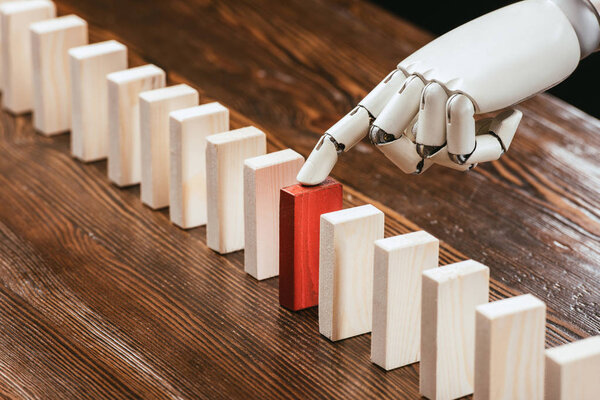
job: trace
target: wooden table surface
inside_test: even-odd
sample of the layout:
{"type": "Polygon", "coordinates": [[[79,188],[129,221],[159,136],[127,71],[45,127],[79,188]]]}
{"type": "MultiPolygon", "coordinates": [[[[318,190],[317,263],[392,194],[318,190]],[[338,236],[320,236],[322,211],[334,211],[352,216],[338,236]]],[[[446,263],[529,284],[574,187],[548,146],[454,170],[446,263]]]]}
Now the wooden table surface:
{"type": "MultiPolygon", "coordinates": [[[[293,398],[418,398],[418,364],[386,373],[369,362],[369,334],[332,344],[318,334],[316,308],[294,314],[278,307],[277,278],[259,283],[244,273],[242,252],[220,257],[205,246],[205,228],[184,231],[170,224],[167,211],[154,212],[140,203],[138,186],[121,191],[106,180],[106,162],[83,164],[70,157],[68,134],[46,139],[32,130],[31,116],[12,117],[2,112],[0,144],[0,398],[104,398],[241,398],[248,399],[293,398]]],[[[365,141],[343,156],[332,174],[344,184],[346,207],[371,202],[386,212],[386,235],[423,228],[443,240],[442,264],[472,258],[491,267],[493,299],[529,292],[548,302],[548,347],[600,332],[600,122],[551,96],[541,95],[521,104],[524,120],[507,156],[466,174],[435,167],[418,177],[403,175],[365,141]]],[[[58,0],[58,14],[75,13],[89,21],[92,42],[115,38],[129,47],[131,66],[152,62],[167,70],[171,83],[185,82],[201,90],[203,102],[216,99],[232,109],[232,127],[255,124],[269,133],[269,150],[290,147],[307,156],[321,133],[344,114],[400,60],[433,38],[429,34],[364,2],[345,0],[232,1],[182,0],[151,2],[136,0],[58,0]]]]}

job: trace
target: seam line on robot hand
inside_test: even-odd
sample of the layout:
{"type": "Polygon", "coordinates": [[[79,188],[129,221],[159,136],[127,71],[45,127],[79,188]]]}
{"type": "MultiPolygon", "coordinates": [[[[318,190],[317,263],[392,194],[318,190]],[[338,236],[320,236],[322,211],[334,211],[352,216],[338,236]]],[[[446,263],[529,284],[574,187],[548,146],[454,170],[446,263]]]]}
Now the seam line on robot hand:
{"type": "Polygon", "coordinates": [[[324,140],[328,139],[332,142],[335,148],[338,155],[344,152],[346,147],[343,143],[338,142],[333,136],[328,133],[325,133],[322,137],[320,142],[318,145],[315,149],[316,151],[320,150],[324,140]]]}

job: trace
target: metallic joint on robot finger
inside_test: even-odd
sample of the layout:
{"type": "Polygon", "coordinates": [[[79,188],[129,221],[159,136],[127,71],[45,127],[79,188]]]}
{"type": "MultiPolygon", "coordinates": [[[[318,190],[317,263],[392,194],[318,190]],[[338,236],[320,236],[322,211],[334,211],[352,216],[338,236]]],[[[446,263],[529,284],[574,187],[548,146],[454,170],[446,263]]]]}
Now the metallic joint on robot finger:
{"type": "Polygon", "coordinates": [[[371,125],[369,132],[369,137],[372,143],[376,145],[388,143],[393,141],[397,139],[395,136],[388,133],[382,129],[375,125],[371,125]]]}
{"type": "Polygon", "coordinates": [[[335,148],[338,155],[344,152],[346,146],[342,143],[338,142],[334,137],[327,133],[325,133],[322,137],[321,141],[317,146],[316,150],[319,150],[320,146],[322,145],[323,141],[327,139],[331,141],[333,144],[335,148]]]}
{"type": "Polygon", "coordinates": [[[445,142],[444,144],[439,146],[435,146],[420,144],[416,144],[416,150],[419,155],[423,158],[431,158],[447,145],[446,144],[445,142]]]}
{"type": "Polygon", "coordinates": [[[448,153],[450,159],[455,163],[459,165],[464,165],[472,155],[475,151],[477,147],[477,143],[475,143],[475,146],[473,150],[468,154],[458,154],[448,153]]]}

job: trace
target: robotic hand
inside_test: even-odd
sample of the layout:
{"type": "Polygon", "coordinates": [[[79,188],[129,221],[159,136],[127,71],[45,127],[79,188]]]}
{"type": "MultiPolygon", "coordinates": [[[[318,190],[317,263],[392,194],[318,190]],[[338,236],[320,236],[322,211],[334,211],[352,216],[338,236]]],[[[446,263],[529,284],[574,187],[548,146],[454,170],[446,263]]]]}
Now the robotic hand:
{"type": "Polygon", "coordinates": [[[320,184],[334,167],[339,154],[347,151],[368,134],[374,145],[405,173],[420,174],[434,163],[460,170],[470,169],[478,163],[496,160],[508,149],[522,116],[518,110],[507,110],[492,118],[475,121],[474,115],[502,110],[548,89],[566,79],[576,68],[580,60],[598,49],[600,42],[600,0],[524,0],[485,15],[455,29],[428,44],[404,60],[348,114],[328,130],[320,139],[298,175],[298,182],[309,185],[320,184]]]}

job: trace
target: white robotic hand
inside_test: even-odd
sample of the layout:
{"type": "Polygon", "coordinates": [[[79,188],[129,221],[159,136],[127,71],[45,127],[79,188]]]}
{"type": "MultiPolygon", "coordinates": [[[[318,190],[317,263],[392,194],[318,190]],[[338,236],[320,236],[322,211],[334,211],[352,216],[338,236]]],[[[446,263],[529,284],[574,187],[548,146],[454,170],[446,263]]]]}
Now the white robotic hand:
{"type": "Polygon", "coordinates": [[[566,79],[576,68],[580,60],[598,49],[600,42],[600,0],[525,0],[485,15],[455,29],[428,44],[408,57],[362,100],[357,107],[333,126],[322,136],[298,175],[298,182],[309,185],[320,184],[334,167],[339,154],[348,150],[368,134],[372,142],[396,165],[405,173],[421,173],[434,163],[461,170],[468,170],[478,163],[496,160],[508,149],[522,116],[521,112],[514,110],[505,111],[492,118],[475,121],[474,115],[502,110],[548,89],[566,79]]]}

